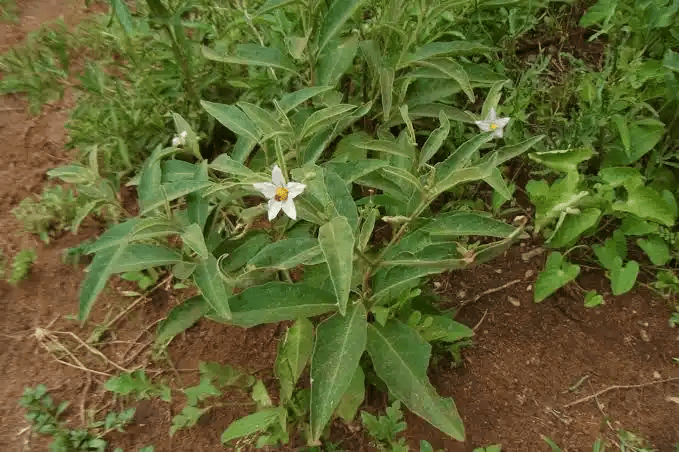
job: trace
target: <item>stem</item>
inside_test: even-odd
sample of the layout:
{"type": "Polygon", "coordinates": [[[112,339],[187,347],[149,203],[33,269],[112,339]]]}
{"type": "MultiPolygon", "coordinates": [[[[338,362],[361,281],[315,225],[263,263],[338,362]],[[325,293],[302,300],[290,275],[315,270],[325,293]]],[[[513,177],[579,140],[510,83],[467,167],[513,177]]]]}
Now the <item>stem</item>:
{"type": "Polygon", "coordinates": [[[277,156],[278,163],[286,179],[290,178],[289,177],[287,170],[286,160],[285,159],[282,147],[280,143],[280,140],[276,139],[275,144],[276,158],[277,156]]]}

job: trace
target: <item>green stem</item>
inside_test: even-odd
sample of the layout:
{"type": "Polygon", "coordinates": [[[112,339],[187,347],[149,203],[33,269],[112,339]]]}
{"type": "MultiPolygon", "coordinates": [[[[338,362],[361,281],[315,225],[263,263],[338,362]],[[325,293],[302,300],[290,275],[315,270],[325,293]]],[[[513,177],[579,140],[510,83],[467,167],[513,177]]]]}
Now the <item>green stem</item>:
{"type": "Polygon", "coordinates": [[[279,165],[286,179],[287,180],[289,176],[287,170],[286,160],[285,159],[282,147],[278,138],[275,142],[275,149],[278,162],[279,165]]]}

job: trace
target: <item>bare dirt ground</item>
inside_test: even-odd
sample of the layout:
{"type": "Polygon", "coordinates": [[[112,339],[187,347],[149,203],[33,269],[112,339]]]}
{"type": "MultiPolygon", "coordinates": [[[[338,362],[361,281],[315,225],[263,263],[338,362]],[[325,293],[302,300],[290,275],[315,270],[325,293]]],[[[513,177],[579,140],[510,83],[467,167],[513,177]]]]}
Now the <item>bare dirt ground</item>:
{"type": "MultiPolygon", "coordinates": [[[[450,307],[471,300],[491,288],[507,287],[464,305],[457,319],[477,329],[473,347],[464,351],[462,366],[452,368],[450,359],[440,359],[430,370],[431,379],[442,395],[453,396],[465,423],[468,440],[463,444],[448,439],[409,413],[407,438],[414,449],[421,438],[446,451],[468,451],[485,444],[502,443],[505,451],[530,452],[548,450],[540,435],[549,436],[566,451],[587,451],[598,436],[612,434],[606,420],[613,426],[637,431],[650,439],[661,452],[670,452],[679,440],[679,405],[666,399],[679,394],[679,381],[664,381],[679,376],[679,366],[671,360],[679,355],[679,331],[668,327],[669,312],[663,301],[642,289],[618,298],[607,296],[605,306],[591,310],[584,308],[579,290],[563,291],[540,304],[533,304],[530,287],[545,255],[524,261],[520,254],[535,247],[529,243],[510,251],[504,258],[479,268],[440,276],[436,287],[450,307]],[[587,379],[572,392],[567,390],[587,375],[587,379]],[[621,386],[591,397],[598,392],[616,385],[621,386]]],[[[107,377],[56,362],[57,354],[47,352],[43,346],[52,337],[70,346],[86,368],[115,371],[61,332],[71,332],[86,340],[95,324],[112,318],[132,302],[119,293],[123,284],[117,280],[98,303],[90,323],[83,329],[68,317],[77,311],[77,296],[83,268],[62,264],[63,250],[99,233],[101,227],[91,222],[77,236],[67,235],[47,245],[24,233],[10,211],[27,195],[41,192],[46,180],[45,171],[61,164],[69,157],[63,149],[66,137],[63,126],[73,102],[70,97],[45,107],[39,117],[26,116],[26,102],[15,96],[0,97],[0,227],[0,245],[9,258],[25,247],[36,247],[38,258],[29,278],[15,287],[0,281],[0,451],[47,451],[47,442],[30,432],[17,401],[25,387],[45,383],[56,399],[72,401],[67,414],[76,426],[89,410],[120,408],[101,388],[107,377]],[[40,337],[35,336],[38,326],[53,334],[40,337]]],[[[282,329],[272,325],[247,330],[201,321],[172,343],[169,352],[176,371],[160,372],[168,367],[164,362],[152,363],[147,352],[155,323],[186,295],[162,286],[119,322],[100,350],[109,358],[129,370],[144,365],[150,375],[163,378],[175,388],[197,383],[199,361],[216,361],[237,366],[263,379],[269,388],[276,387],[271,370],[282,329]]],[[[158,451],[224,451],[219,440],[222,431],[234,420],[252,409],[243,396],[231,395],[226,398],[233,406],[211,410],[196,427],[168,437],[171,418],[181,410],[183,400],[177,396],[172,404],[142,400],[128,432],[110,438],[112,444],[132,451],[153,443],[158,451]]],[[[20,43],[29,31],[60,17],[73,26],[87,13],[81,1],[21,0],[19,24],[0,24],[0,52],[20,43]]],[[[334,424],[331,436],[349,451],[373,450],[361,431],[334,424]]],[[[581,287],[606,292],[608,283],[603,274],[594,270],[581,278],[581,287]]],[[[386,398],[372,391],[364,409],[375,412],[385,407],[386,398]]],[[[297,450],[303,446],[298,440],[285,450],[297,450]]]]}

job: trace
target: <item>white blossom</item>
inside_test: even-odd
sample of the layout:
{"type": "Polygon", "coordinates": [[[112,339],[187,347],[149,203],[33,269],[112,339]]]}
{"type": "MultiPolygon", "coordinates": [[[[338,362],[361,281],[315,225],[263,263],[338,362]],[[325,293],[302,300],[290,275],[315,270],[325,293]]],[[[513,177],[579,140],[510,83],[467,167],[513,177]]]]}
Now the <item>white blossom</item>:
{"type": "Polygon", "coordinates": [[[479,121],[475,121],[475,124],[484,132],[493,132],[492,137],[503,138],[503,128],[507,125],[510,120],[510,117],[498,118],[496,112],[494,108],[492,108],[489,113],[488,117],[486,119],[479,121]]]}
{"type": "Polygon", "coordinates": [[[302,193],[306,185],[295,182],[285,182],[282,172],[278,165],[274,165],[272,172],[272,183],[265,182],[252,185],[263,194],[268,200],[268,218],[270,222],[277,216],[281,209],[289,217],[294,220],[296,219],[296,210],[293,199],[302,193]]]}
{"type": "Polygon", "coordinates": [[[173,147],[177,147],[185,145],[186,143],[187,132],[183,131],[178,135],[172,138],[172,145],[173,147]]]}

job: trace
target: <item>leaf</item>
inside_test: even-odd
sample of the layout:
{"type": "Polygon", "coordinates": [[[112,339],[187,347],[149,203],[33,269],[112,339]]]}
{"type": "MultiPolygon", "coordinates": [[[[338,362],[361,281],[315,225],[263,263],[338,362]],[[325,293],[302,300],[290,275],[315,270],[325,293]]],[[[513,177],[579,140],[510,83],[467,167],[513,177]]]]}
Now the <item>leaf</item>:
{"type": "Polygon", "coordinates": [[[553,248],[560,248],[570,246],[584,233],[594,228],[598,223],[602,213],[599,209],[593,208],[585,209],[578,213],[567,215],[560,226],[546,243],[553,248]]]}
{"type": "Polygon", "coordinates": [[[323,17],[323,22],[319,29],[318,40],[318,53],[320,54],[328,43],[339,33],[344,24],[353,14],[363,2],[362,0],[334,0],[328,11],[323,17]]]}
{"type": "Polygon", "coordinates": [[[378,71],[381,94],[381,99],[383,111],[383,121],[386,122],[389,120],[393,101],[393,86],[395,75],[395,73],[393,69],[385,67],[380,67],[378,71]]]}
{"type": "Polygon", "coordinates": [[[337,174],[345,183],[350,183],[389,164],[386,160],[372,159],[362,159],[360,160],[345,162],[338,162],[332,161],[325,163],[324,167],[330,172],[337,174]]]}
{"type": "Polygon", "coordinates": [[[178,113],[172,112],[172,115],[176,130],[178,134],[184,133],[186,137],[186,145],[199,160],[203,160],[200,152],[198,139],[194,131],[188,122],[180,115],[178,113]]]}
{"type": "Polygon", "coordinates": [[[615,258],[625,259],[627,255],[627,242],[622,230],[620,229],[614,231],[613,235],[605,241],[603,246],[599,245],[592,245],[592,248],[599,261],[605,269],[611,270],[614,266],[615,258]]]}
{"type": "Polygon", "coordinates": [[[194,281],[208,303],[216,314],[223,320],[229,320],[232,318],[229,305],[229,299],[225,285],[220,275],[219,267],[216,259],[211,253],[207,259],[201,260],[197,265],[193,275],[194,281]]]}
{"type": "Polygon", "coordinates": [[[165,401],[170,401],[171,397],[170,388],[163,384],[157,385],[150,382],[144,370],[138,370],[130,373],[124,373],[111,378],[104,383],[104,388],[108,391],[121,395],[128,395],[133,394],[137,400],[146,399],[153,397],[158,397],[165,401]]]}
{"type": "Polygon", "coordinates": [[[469,163],[473,155],[486,143],[492,140],[492,133],[485,133],[476,135],[456,149],[446,160],[435,165],[436,184],[442,186],[446,184],[449,179],[451,179],[456,171],[466,167],[469,163]]]}
{"type": "Polygon", "coordinates": [[[195,253],[196,252],[201,259],[207,259],[209,253],[204,239],[202,229],[199,225],[194,223],[187,227],[185,231],[182,235],[182,239],[185,245],[192,249],[195,253]]]}
{"type": "Polygon", "coordinates": [[[202,47],[202,52],[204,57],[210,60],[227,63],[254,66],[261,66],[285,70],[290,72],[297,73],[297,70],[293,62],[283,53],[275,48],[262,46],[258,44],[249,43],[247,44],[237,44],[235,55],[226,55],[218,53],[212,49],[206,47],[202,47]]]}
{"type": "Polygon", "coordinates": [[[632,183],[628,180],[624,185],[628,195],[626,201],[620,201],[613,203],[612,207],[614,211],[619,211],[631,213],[641,218],[655,221],[669,227],[673,226],[676,219],[672,208],[660,195],[657,191],[640,183],[632,183]]]}
{"type": "Polygon", "coordinates": [[[418,64],[436,69],[457,83],[467,96],[470,102],[475,102],[475,97],[468,75],[463,66],[452,59],[448,58],[435,58],[433,59],[419,61],[418,64]]]}
{"type": "Polygon", "coordinates": [[[585,295],[584,306],[587,308],[593,308],[602,305],[604,302],[602,296],[595,291],[597,290],[586,291],[585,295]]]}
{"type": "Polygon", "coordinates": [[[636,281],[639,270],[639,266],[638,262],[632,260],[623,265],[622,261],[619,257],[614,260],[613,267],[610,272],[611,286],[613,295],[617,296],[626,293],[632,289],[636,281]]]}
{"type": "Polygon", "coordinates": [[[175,336],[183,332],[198,322],[201,318],[209,313],[212,308],[201,295],[190,298],[174,308],[168,313],[167,317],[160,322],[156,333],[155,344],[160,345],[168,344],[175,336]]]}
{"type": "Polygon", "coordinates": [[[90,266],[88,275],[81,285],[79,299],[79,309],[78,318],[82,323],[86,320],[94,302],[99,293],[103,290],[109,277],[114,273],[114,269],[116,262],[126,249],[126,244],[121,244],[118,248],[102,251],[96,254],[90,266]]]}
{"type": "Polygon", "coordinates": [[[297,382],[312,355],[313,345],[314,326],[307,318],[299,318],[292,326],[287,329],[285,336],[280,343],[274,368],[276,375],[280,382],[281,390],[281,400],[286,401],[291,400],[294,388],[297,382]]]}
{"type": "Polygon", "coordinates": [[[332,86],[336,86],[342,76],[352,65],[358,49],[358,43],[357,38],[353,37],[335,46],[330,46],[326,48],[319,58],[316,72],[318,85],[332,86]]]}
{"type": "Polygon", "coordinates": [[[356,416],[358,409],[365,399],[365,375],[360,365],[357,366],[353,376],[334,413],[345,421],[344,422],[348,424],[352,422],[356,416]]]}
{"type": "Polygon", "coordinates": [[[236,104],[263,133],[265,137],[272,137],[278,135],[285,134],[287,131],[284,126],[280,123],[275,115],[271,112],[251,103],[243,101],[240,101],[236,104]]]}
{"type": "Polygon", "coordinates": [[[279,105],[284,113],[286,113],[302,104],[308,100],[318,95],[323,94],[333,89],[333,86],[315,86],[311,87],[305,88],[294,92],[285,94],[279,101],[279,105]]]}
{"type": "Polygon", "coordinates": [[[227,174],[244,177],[252,177],[256,175],[253,171],[241,163],[233,159],[226,154],[221,154],[209,164],[209,168],[227,174]]]}
{"type": "Polygon", "coordinates": [[[273,10],[278,9],[291,4],[297,3],[301,0],[268,0],[257,10],[256,15],[261,17],[265,13],[273,10]]]}
{"type": "Polygon", "coordinates": [[[617,6],[617,0],[600,0],[587,10],[587,11],[581,18],[579,24],[582,27],[589,27],[604,20],[613,15],[617,6]]]}
{"type": "Polygon", "coordinates": [[[377,374],[386,384],[391,394],[402,402],[413,412],[446,434],[460,441],[464,441],[464,427],[452,399],[440,397],[429,382],[427,372],[431,350],[431,346],[426,342],[412,329],[393,318],[383,327],[373,324],[368,325],[367,349],[377,374]]]}
{"type": "Polygon", "coordinates": [[[653,264],[661,267],[671,260],[672,256],[669,248],[666,242],[659,235],[651,235],[646,238],[637,239],[637,243],[640,247],[647,255],[653,264]]]}
{"type": "Polygon", "coordinates": [[[317,335],[312,358],[311,369],[310,433],[312,443],[317,442],[321,436],[326,425],[347,389],[358,366],[359,360],[365,349],[366,343],[367,313],[362,303],[358,303],[348,309],[345,316],[336,314],[319,325],[317,329],[317,335]]]}
{"type": "Polygon", "coordinates": [[[338,216],[322,226],[319,230],[318,242],[326,260],[338,303],[340,314],[345,314],[350,292],[353,268],[354,246],[354,238],[353,231],[346,217],[342,216],[338,216]]]}
{"type": "Polygon", "coordinates": [[[268,245],[261,249],[248,263],[248,267],[254,270],[259,269],[264,269],[287,270],[301,264],[305,264],[320,263],[319,258],[322,254],[321,250],[316,239],[309,237],[296,237],[278,241],[268,245]]]}
{"type": "Polygon", "coordinates": [[[328,198],[323,200],[326,207],[326,211],[331,217],[342,216],[346,218],[350,226],[352,231],[355,231],[358,225],[358,214],[356,205],[346,184],[338,175],[330,171],[325,171],[324,182],[328,198]]]}
{"type": "Polygon", "coordinates": [[[504,238],[508,237],[517,230],[516,228],[501,221],[482,213],[468,212],[458,212],[454,211],[437,215],[432,221],[423,227],[424,231],[428,232],[431,236],[442,237],[482,236],[504,238]]]}
{"type": "Polygon", "coordinates": [[[336,123],[341,118],[351,111],[356,109],[356,106],[347,104],[339,104],[316,111],[309,116],[306,120],[299,135],[300,139],[310,136],[332,123],[336,123]]]}
{"type": "Polygon", "coordinates": [[[132,18],[126,4],[123,0],[111,0],[111,6],[114,14],[115,14],[123,28],[126,34],[131,35],[136,32],[135,28],[132,22],[132,18]]]}
{"type": "Polygon", "coordinates": [[[431,324],[425,328],[421,329],[419,333],[423,340],[427,342],[433,342],[440,341],[449,343],[453,343],[465,339],[473,337],[474,333],[472,329],[460,323],[453,320],[449,317],[441,315],[437,315],[433,316],[426,316],[431,319],[431,324]]]}
{"type": "Polygon", "coordinates": [[[279,282],[270,282],[265,284],[249,288],[237,295],[231,297],[230,302],[232,317],[231,323],[245,328],[267,323],[275,323],[287,320],[293,320],[303,317],[311,317],[336,310],[337,306],[334,294],[302,284],[291,284],[279,282]]]}
{"type": "Polygon", "coordinates": [[[212,396],[220,396],[221,392],[213,385],[210,378],[202,374],[198,385],[182,389],[187,398],[187,405],[192,406],[196,406],[198,402],[212,396]]]}
{"type": "Polygon", "coordinates": [[[239,419],[231,423],[227,429],[222,434],[221,439],[222,443],[226,444],[235,439],[250,436],[259,432],[263,432],[276,422],[281,422],[281,419],[285,419],[285,408],[281,407],[267,408],[239,419]]]}
{"type": "Polygon", "coordinates": [[[539,274],[535,283],[534,296],[534,301],[539,303],[562,287],[576,278],[580,272],[580,266],[567,262],[559,252],[552,252],[547,259],[544,269],[539,274]]]}
{"type": "Polygon", "coordinates": [[[668,48],[663,59],[663,66],[675,72],[679,72],[679,53],[675,52],[668,48]]]}
{"type": "MultiPolygon", "coordinates": [[[[237,135],[248,138],[256,142],[259,141],[260,136],[254,123],[238,108],[232,105],[220,104],[201,100],[201,104],[206,111],[223,125],[237,135]]],[[[235,160],[240,161],[240,160],[234,157],[235,160]]]]}
{"type": "Polygon", "coordinates": [[[135,243],[126,246],[116,260],[112,264],[111,268],[114,273],[120,273],[137,271],[157,267],[172,265],[181,262],[181,256],[171,249],[163,246],[142,244],[135,243]]]}
{"type": "Polygon", "coordinates": [[[150,199],[144,202],[142,209],[142,215],[147,213],[163,205],[168,202],[172,201],[186,195],[202,190],[212,185],[211,181],[187,180],[178,181],[162,184],[156,198],[150,199]]]}
{"type": "Polygon", "coordinates": [[[577,171],[579,164],[591,158],[593,154],[592,148],[576,148],[572,149],[529,153],[528,157],[537,162],[551,169],[567,173],[573,171],[577,171]]]}
{"type": "Polygon", "coordinates": [[[204,413],[210,409],[208,408],[200,408],[190,405],[186,405],[180,413],[173,417],[170,429],[170,436],[172,436],[180,429],[193,427],[197,423],[204,413]]]}
{"type": "Polygon", "coordinates": [[[397,65],[397,70],[409,65],[435,56],[448,55],[452,56],[474,54],[490,51],[494,49],[483,44],[466,41],[451,41],[447,42],[430,42],[420,47],[414,52],[408,55],[397,65]]]}
{"type": "Polygon", "coordinates": [[[439,150],[447,138],[450,131],[450,123],[447,117],[442,110],[439,114],[439,120],[441,125],[431,133],[422,148],[420,154],[419,164],[421,166],[428,162],[439,150]]]}

